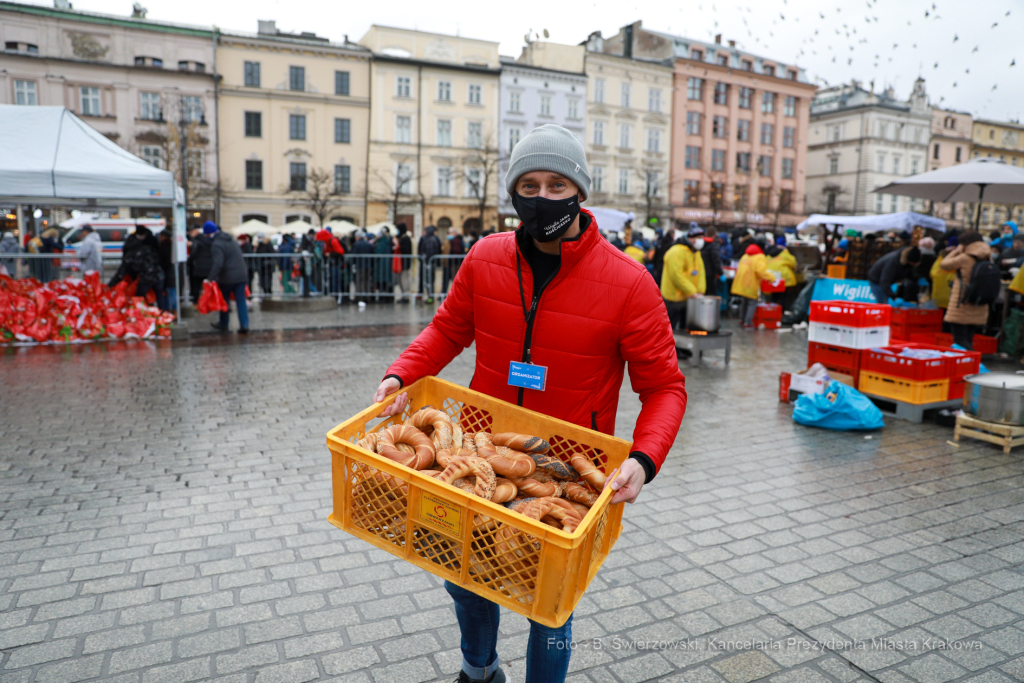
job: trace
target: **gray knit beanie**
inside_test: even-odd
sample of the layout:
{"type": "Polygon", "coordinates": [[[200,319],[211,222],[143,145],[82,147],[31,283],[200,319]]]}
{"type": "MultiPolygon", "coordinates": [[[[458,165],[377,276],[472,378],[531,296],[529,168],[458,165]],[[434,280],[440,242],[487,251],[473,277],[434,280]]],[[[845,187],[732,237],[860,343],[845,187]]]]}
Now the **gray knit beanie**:
{"type": "Polygon", "coordinates": [[[559,173],[569,179],[580,189],[581,201],[586,199],[589,195],[591,180],[586,161],[585,148],[577,136],[565,128],[554,124],[545,124],[533,130],[527,135],[513,148],[505,181],[508,194],[513,195],[516,182],[525,173],[539,170],[559,173]]]}

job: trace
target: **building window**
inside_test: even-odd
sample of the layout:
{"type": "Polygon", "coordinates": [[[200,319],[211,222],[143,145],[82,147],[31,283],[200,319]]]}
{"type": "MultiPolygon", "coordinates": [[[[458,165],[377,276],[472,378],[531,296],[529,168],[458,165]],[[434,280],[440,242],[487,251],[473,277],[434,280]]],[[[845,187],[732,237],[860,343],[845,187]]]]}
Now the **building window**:
{"type": "Polygon", "coordinates": [[[793,179],[793,158],[783,158],[781,164],[781,175],[782,179],[793,179]]]}
{"type": "Polygon", "coordinates": [[[521,129],[517,127],[509,127],[509,152],[511,153],[514,148],[521,138],[521,129]]]}
{"type": "Polygon", "coordinates": [[[481,198],[481,193],[483,189],[482,184],[482,173],[480,168],[468,168],[465,173],[465,198],[481,198]]]}
{"type": "Polygon", "coordinates": [[[247,190],[263,190],[263,166],[262,161],[256,160],[245,160],[245,181],[247,190]]]}
{"type": "Polygon", "coordinates": [[[618,171],[618,194],[629,194],[629,177],[630,169],[620,168],[618,171]]]}
{"type": "Polygon", "coordinates": [[[648,171],[646,174],[646,197],[656,197],[660,192],[660,174],[656,171],[648,171]]]}
{"type": "Polygon", "coordinates": [[[436,195],[444,197],[452,196],[452,169],[449,167],[438,167],[436,179],[436,195]]]}
{"type": "Polygon", "coordinates": [[[661,112],[661,90],[652,88],[649,91],[649,96],[648,107],[651,112],[661,112]]]}
{"type": "Polygon", "coordinates": [[[244,85],[247,87],[260,87],[260,63],[253,61],[244,61],[244,85]]]}
{"type": "Polygon", "coordinates": [[[697,61],[703,61],[703,52],[698,49],[691,49],[690,58],[697,61]]]}
{"type": "Polygon", "coordinates": [[[467,141],[466,146],[470,148],[474,148],[478,149],[483,147],[482,134],[482,123],[478,122],[469,122],[467,128],[467,141]]]}
{"type": "Polygon", "coordinates": [[[777,74],[774,66],[766,65],[763,68],[764,75],[773,77],[777,74]]]}
{"type": "Polygon", "coordinates": [[[748,60],[744,59],[745,60],[741,60],[741,69],[745,71],[753,71],[753,64],[752,60],[748,60]]]}
{"type": "Polygon", "coordinates": [[[758,165],[759,175],[762,177],[770,177],[772,170],[772,157],[768,155],[761,155],[758,159],[758,165]]]}
{"type": "Polygon", "coordinates": [[[701,147],[693,146],[686,146],[685,151],[685,168],[690,169],[697,169],[701,168],[701,147]]]}
{"type": "Polygon", "coordinates": [[[38,104],[37,91],[37,85],[35,81],[19,80],[15,80],[15,105],[35,106],[38,104]]]}
{"type": "Polygon", "coordinates": [[[718,105],[728,105],[728,92],[729,86],[725,83],[720,82],[715,84],[714,93],[714,103],[718,105]]]}
{"type": "Polygon", "coordinates": [[[838,155],[829,157],[829,174],[834,175],[838,173],[839,159],[838,155]]]}
{"type": "Polygon", "coordinates": [[[203,102],[201,96],[185,96],[180,99],[182,99],[183,110],[183,116],[186,121],[193,122],[204,122],[203,102]]]}
{"type": "Polygon", "coordinates": [[[594,192],[603,192],[604,190],[603,184],[604,168],[603,166],[594,166],[592,169],[592,187],[594,192]]]}
{"type": "Polygon", "coordinates": [[[482,104],[482,86],[478,84],[470,84],[468,87],[468,104],[482,104]]]}
{"type": "Polygon", "coordinates": [[[798,72],[795,70],[787,70],[787,79],[790,80],[796,81],[798,78],[798,72]]]}
{"type": "Polygon", "coordinates": [[[451,101],[451,81],[438,81],[437,86],[437,101],[451,101]]]}
{"type": "Polygon", "coordinates": [[[893,160],[892,174],[900,174],[901,162],[901,155],[894,155],[893,160]]]}
{"type": "Polygon", "coordinates": [[[205,151],[201,149],[197,149],[193,148],[188,150],[187,157],[186,155],[189,176],[201,180],[205,178],[205,151]]]}
{"type": "Polygon", "coordinates": [[[620,105],[625,108],[630,106],[630,83],[622,83],[621,86],[620,101],[620,105]]]}
{"type": "Polygon", "coordinates": [[[145,145],[141,148],[143,160],[156,168],[161,169],[163,168],[163,151],[162,147],[153,145],[145,145]]]}
{"type": "Polygon", "coordinates": [[[514,92],[510,92],[509,105],[509,111],[517,113],[521,111],[521,94],[518,92],[512,91],[514,92]]]}
{"type": "Polygon", "coordinates": [[[335,143],[347,144],[351,142],[351,120],[346,118],[335,118],[334,123],[335,143]]]}
{"type": "Polygon", "coordinates": [[[725,172],[725,164],[726,150],[722,149],[713,149],[711,159],[711,171],[716,172],[725,172]]]}
{"type": "Polygon", "coordinates": [[[291,66],[289,68],[289,89],[293,91],[305,91],[305,67],[291,66]]]}
{"type": "Polygon", "coordinates": [[[604,146],[604,122],[599,121],[595,121],[593,129],[593,144],[599,146],[604,146]]]}
{"type": "Polygon", "coordinates": [[[261,112],[252,112],[246,111],[244,114],[244,131],[246,137],[262,137],[262,117],[261,112]]]}
{"type": "Polygon", "coordinates": [[[737,152],[736,159],[736,171],[743,173],[750,173],[751,163],[751,154],[748,152],[737,152]]]}
{"type": "Polygon", "coordinates": [[[289,136],[291,140],[306,140],[306,119],[305,115],[299,115],[293,114],[289,116],[289,136]]]}
{"type": "Polygon", "coordinates": [[[940,157],[940,145],[936,142],[933,147],[933,159],[937,161],[940,157]]]}
{"type": "Polygon", "coordinates": [[[196,62],[195,65],[195,71],[200,73],[205,72],[205,64],[201,62],[196,62]]]}
{"type": "Polygon", "coordinates": [[[702,100],[703,79],[699,78],[691,77],[688,78],[687,93],[687,100],[702,100]]]}
{"type": "Polygon", "coordinates": [[[729,66],[729,56],[726,54],[717,54],[717,64],[721,66],[729,66]]]}
{"type": "Polygon", "coordinates": [[[917,175],[919,168],[919,159],[914,157],[911,161],[910,175],[917,175]]]}
{"type": "Polygon", "coordinates": [[[397,116],[396,119],[395,138],[395,142],[408,144],[411,143],[411,117],[407,116],[397,116]]]}
{"type": "Polygon", "coordinates": [[[82,115],[87,116],[102,116],[101,106],[100,89],[96,87],[80,87],[81,111],[82,115]]]}
{"type": "Polygon", "coordinates": [[[877,171],[881,173],[885,173],[885,163],[886,157],[884,153],[877,154],[877,171]]]}
{"type": "Polygon", "coordinates": [[[765,92],[762,98],[762,105],[761,109],[762,113],[773,113],[775,108],[775,93],[765,92]]]}
{"type": "Polygon", "coordinates": [[[594,85],[594,103],[604,103],[605,84],[605,80],[602,78],[596,78],[594,85]]]}
{"type": "Polygon", "coordinates": [[[579,103],[578,99],[574,98],[567,99],[567,118],[574,119],[579,119],[578,111],[578,107],[579,103]]]}
{"type": "Polygon", "coordinates": [[[796,97],[792,96],[786,96],[784,103],[784,116],[791,117],[796,117],[796,97]]]}
{"type": "Polygon", "coordinates": [[[733,202],[734,210],[739,211],[746,211],[748,204],[748,196],[749,188],[745,185],[736,185],[734,188],[734,198],[733,202]]]}
{"type": "Polygon", "coordinates": [[[395,185],[397,193],[401,195],[407,195],[412,194],[413,190],[412,182],[414,177],[412,166],[407,164],[396,164],[396,174],[395,185]]]}
{"type": "Polygon", "coordinates": [[[187,71],[189,66],[189,62],[186,60],[182,60],[178,62],[178,70],[183,71],[187,71]]]}
{"type": "Polygon", "coordinates": [[[292,162],[289,167],[290,186],[289,184],[290,191],[305,191],[306,187],[306,163],[292,162]]]}
{"type": "Polygon", "coordinates": [[[761,128],[761,134],[760,141],[762,145],[773,145],[774,129],[774,124],[762,123],[761,128]]]}
{"type": "Polygon", "coordinates": [[[409,98],[411,89],[411,78],[407,76],[398,76],[396,79],[396,97],[409,98]]]}
{"type": "Polygon", "coordinates": [[[718,138],[723,138],[727,137],[728,131],[728,118],[723,116],[713,116],[713,137],[718,138]]]}
{"type": "Polygon", "coordinates": [[[660,152],[660,131],[656,129],[647,129],[647,142],[646,151],[655,153],[660,152]]]}
{"type": "Polygon", "coordinates": [[[955,151],[955,161],[958,163],[962,162],[961,161],[961,152],[962,148],[961,147],[957,147],[955,151]]]}
{"type": "Polygon", "coordinates": [[[884,199],[884,195],[878,193],[875,198],[875,209],[876,213],[882,213],[884,209],[883,204],[884,199]]]}
{"type": "Polygon", "coordinates": [[[737,141],[750,142],[750,135],[751,121],[744,119],[740,119],[737,123],[737,141]]]}
{"type": "Polygon", "coordinates": [[[725,194],[725,188],[724,183],[716,182],[710,183],[709,202],[710,206],[716,209],[723,208],[723,201],[725,194]]]}
{"type": "Polygon", "coordinates": [[[340,194],[349,194],[351,191],[351,167],[348,165],[335,165],[334,172],[335,193],[340,194]]]}
{"type": "Polygon", "coordinates": [[[793,190],[784,189],[779,192],[779,204],[778,209],[780,213],[791,213],[792,200],[793,190]]]}
{"type": "Polygon", "coordinates": [[[890,212],[894,213],[898,211],[898,195],[890,195],[890,212]]]}
{"type": "Polygon", "coordinates": [[[684,180],[684,195],[683,202],[685,206],[694,207],[698,205],[699,195],[699,181],[693,180],[684,180]]]}
{"type": "Polygon", "coordinates": [[[151,92],[140,92],[140,119],[158,121],[162,119],[160,94],[151,92]]]}
{"type": "Polygon", "coordinates": [[[540,95],[540,109],[539,114],[542,116],[551,116],[551,95],[540,95]]]}
{"type": "Polygon", "coordinates": [[[738,106],[742,109],[751,109],[752,107],[753,89],[746,87],[741,87],[739,93],[739,99],[738,106]]]}
{"type": "Polygon", "coordinates": [[[619,147],[625,149],[629,149],[631,146],[630,142],[631,134],[631,126],[628,124],[620,124],[619,147]]]}
{"type": "Polygon", "coordinates": [[[450,120],[437,120],[436,141],[437,146],[448,147],[452,147],[452,139],[451,135],[452,125],[450,120]]]}
{"type": "Polygon", "coordinates": [[[795,127],[784,127],[783,134],[783,141],[782,146],[785,148],[794,148],[795,144],[795,127]]]}
{"type": "Polygon", "coordinates": [[[335,94],[338,95],[346,96],[350,94],[350,72],[346,71],[335,71],[335,94]]]}
{"type": "Polygon", "coordinates": [[[701,127],[702,115],[697,112],[687,112],[687,116],[686,131],[688,135],[701,135],[701,127]]]}

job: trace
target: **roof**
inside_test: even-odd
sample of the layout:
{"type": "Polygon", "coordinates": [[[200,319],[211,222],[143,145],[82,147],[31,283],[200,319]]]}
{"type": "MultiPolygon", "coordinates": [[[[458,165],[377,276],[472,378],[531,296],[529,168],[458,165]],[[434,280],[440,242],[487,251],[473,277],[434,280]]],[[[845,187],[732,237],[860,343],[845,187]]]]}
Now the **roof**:
{"type": "Polygon", "coordinates": [[[800,73],[806,71],[797,65],[784,62],[777,59],[758,55],[736,47],[725,44],[713,42],[709,43],[701,40],[654,30],[641,26],[642,31],[656,35],[664,39],[673,41],[673,43],[683,41],[691,45],[695,44],[714,51],[725,50],[732,52],[738,53],[742,56],[751,58],[757,60],[766,61],[780,68],[791,68],[795,69],[800,73]]]}
{"type": "Polygon", "coordinates": [[[331,42],[327,39],[316,38],[314,39],[301,37],[301,34],[279,33],[274,35],[255,33],[231,32],[219,32],[219,38],[232,40],[255,41],[264,41],[272,43],[284,43],[292,45],[313,48],[344,50],[361,53],[367,57],[371,56],[371,52],[368,48],[352,42],[340,43],[331,42]]]}
{"type": "Polygon", "coordinates": [[[501,67],[493,67],[423,59],[408,57],[402,57],[373,53],[373,61],[407,64],[418,66],[424,66],[434,68],[466,71],[489,75],[499,75],[501,71],[501,67]]]}
{"type": "Polygon", "coordinates": [[[136,29],[173,33],[203,37],[209,37],[215,32],[212,28],[166,22],[155,21],[143,18],[137,18],[103,14],[71,9],[67,10],[42,6],[0,1],[0,11],[7,11],[66,20],[136,29]]]}
{"type": "Polygon", "coordinates": [[[517,62],[514,57],[502,56],[500,57],[502,69],[511,68],[519,68],[528,71],[533,71],[554,74],[554,75],[579,77],[585,79],[588,75],[584,72],[567,71],[532,65],[527,63],[517,62]]]}

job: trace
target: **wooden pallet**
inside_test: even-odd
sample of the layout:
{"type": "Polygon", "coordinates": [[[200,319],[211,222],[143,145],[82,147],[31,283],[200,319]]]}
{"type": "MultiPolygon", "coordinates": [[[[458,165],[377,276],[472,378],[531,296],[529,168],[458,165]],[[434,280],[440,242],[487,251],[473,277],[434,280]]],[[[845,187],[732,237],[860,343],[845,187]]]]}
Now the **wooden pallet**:
{"type": "Polygon", "coordinates": [[[967,437],[976,439],[1002,446],[1004,453],[1009,453],[1013,447],[1024,445],[1024,426],[1007,425],[985,421],[966,415],[957,415],[956,424],[953,440],[959,442],[961,435],[967,437]]]}

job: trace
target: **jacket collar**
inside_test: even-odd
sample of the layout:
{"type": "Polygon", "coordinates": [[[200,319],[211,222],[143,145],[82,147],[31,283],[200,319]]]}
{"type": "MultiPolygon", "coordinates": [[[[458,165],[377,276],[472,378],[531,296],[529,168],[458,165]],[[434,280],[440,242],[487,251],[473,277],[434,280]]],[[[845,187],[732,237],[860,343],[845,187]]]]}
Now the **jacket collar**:
{"type": "MultiPolygon", "coordinates": [[[[583,258],[601,239],[596,219],[591,212],[586,209],[581,209],[581,224],[584,224],[584,216],[588,221],[586,225],[582,225],[580,234],[573,238],[563,238],[559,244],[560,248],[561,265],[559,272],[565,272],[583,258]]],[[[524,260],[526,252],[524,248],[525,240],[531,239],[527,234],[521,224],[516,231],[515,238],[517,249],[522,253],[524,260]]]]}

